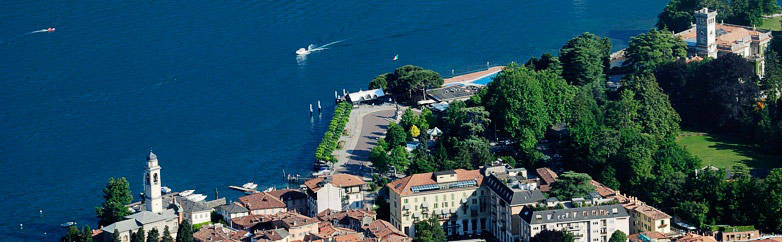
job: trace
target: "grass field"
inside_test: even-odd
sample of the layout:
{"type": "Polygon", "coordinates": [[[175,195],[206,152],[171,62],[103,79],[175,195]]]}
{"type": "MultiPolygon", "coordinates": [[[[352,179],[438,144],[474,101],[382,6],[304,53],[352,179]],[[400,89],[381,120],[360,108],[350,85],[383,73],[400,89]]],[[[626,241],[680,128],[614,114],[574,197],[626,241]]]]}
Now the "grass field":
{"type": "Polygon", "coordinates": [[[752,145],[742,143],[726,136],[711,135],[707,133],[703,133],[682,131],[677,141],[686,148],[690,152],[703,160],[704,166],[709,165],[721,168],[730,168],[736,165],[743,164],[750,168],[773,168],[775,161],[782,159],[782,156],[773,156],[762,154],[752,145]]]}
{"type": "Polygon", "coordinates": [[[757,27],[757,28],[775,31],[782,31],[782,24],[780,21],[782,20],[782,16],[778,16],[780,17],[768,18],[764,18],[762,24],[758,26],[757,27]]]}

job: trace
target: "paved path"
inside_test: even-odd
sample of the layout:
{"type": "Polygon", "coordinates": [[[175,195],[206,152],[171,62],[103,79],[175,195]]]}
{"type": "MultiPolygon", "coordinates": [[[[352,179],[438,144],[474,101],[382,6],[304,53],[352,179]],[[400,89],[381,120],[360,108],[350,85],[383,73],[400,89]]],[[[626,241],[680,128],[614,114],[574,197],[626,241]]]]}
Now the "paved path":
{"type": "Polygon", "coordinates": [[[467,82],[476,80],[488,75],[501,71],[504,67],[505,66],[495,66],[488,69],[489,70],[475,72],[444,79],[444,84],[464,82],[467,82]]]}
{"type": "Polygon", "coordinates": [[[375,146],[378,139],[384,136],[389,122],[394,120],[395,108],[393,105],[373,106],[364,105],[352,111],[348,126],[351,133],[348,137],[344,137],[345,144],[343,149],[336,151],[336,156],[339,162],[335,166],[334,171],[341,173],[347,173],[367,178],[371,178],[370,168],[366,166],[371,149],[375,146]]]}

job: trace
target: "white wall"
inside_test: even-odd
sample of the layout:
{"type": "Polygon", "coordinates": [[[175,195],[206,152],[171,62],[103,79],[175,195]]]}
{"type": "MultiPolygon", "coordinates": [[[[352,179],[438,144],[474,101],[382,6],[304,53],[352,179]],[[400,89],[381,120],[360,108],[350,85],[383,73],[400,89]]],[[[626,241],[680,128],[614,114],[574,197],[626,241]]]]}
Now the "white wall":
{"type": "Polygon", "coordinates": [[[322,188],[317,191],[317,202],[316,200],[317,207],[316,214],[328,209],[335,211],[342,211],[342,206],[341,202],[342,196],[342,189],[336,187],[329,183],[326,183],[322,188]]]}

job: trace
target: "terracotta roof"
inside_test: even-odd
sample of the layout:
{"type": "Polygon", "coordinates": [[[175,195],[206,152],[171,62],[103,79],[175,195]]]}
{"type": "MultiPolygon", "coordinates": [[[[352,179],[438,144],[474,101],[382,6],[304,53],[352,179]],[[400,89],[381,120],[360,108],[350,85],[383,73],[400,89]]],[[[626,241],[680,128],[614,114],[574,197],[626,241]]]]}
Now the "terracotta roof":
{"type": "Polygon", "coordinates": [[[648,205],[634,197],[630,196],[626,196],[614,190],[603,185],[596,181],[592,180],[591,182],[596,188],[596,192],[600,195],[604,197],[616,199],[620,204],[628,210],[631,210],[642,214],[653,219],[662,219],[671,218],[671,216],[649,205],[648,205]]]}
{"type": "Polygon", "coordinates": [[[339,235],[351,233],[355,233],[357,232],[350,229],[334,226],[333,224],[329,223],[320,223],[319,226],[318,232],[318,236],[324,238],[330,238],[339,235]]]}
{"type": "Polygon", "coordinates": [[[307,195],[303,192],[299,190],[291,189],[281,189],[279,190],[274,190],[267,192],[269,194],[277,198],[282,201],[286,201],[292,199],[305,199],[307,195]]]}
{"type": "Polygon", "coordinates": [[[257,210],[279,208],[287,208],[286,204],[276,197],[265,192],[261,192],[245,196],[239,198],[239,200],[247,209],[252,210],[257,210]]]}
{"type": "Polygon", "coordinates": [[[365,228],[369,235],[381,241],[411,241],[412,239],[410,238],[401,231],[388,222],[383,220],[376,220],[365,228]]]}
{"type": "Polygon", "coordinates": [[[352,234],[348,234],[336,236],[333,239],[333,241],[342,242],[360,242],[363,240],[363,236],[362,236],[358,233],[350,233],[352,234]]]}
{"type": "Polygon", "coordinates": [[[316,217],[321,221],[329,221],[333,223],[338,222],[346,218],[349,218],[361,221],[366,217],[370,217],[374,220],[376,217],[376,212],[362,209],[354,209],[342,211],[334,211],[330,209],[326,209],[320,213],[318,213],[316,217]]]}
{"type": "Polygon", "coordinates": [[[279,241],[284,239],[289,236],[289,232],[283,229],[270,229],[272,230],[268,230],[258,231],[256,232],[256,236],[254,239],[257,241],[279,241]]]}
{"type": "MultiPolygon", "coordinates": [[[[333,185],[337,187],[343,188],[347,187],[365,185],[366,183],[360,177],[348,174],[339,173],[331,176],[329,181],[333,185]]],[[[329,177],[322,176],[320,177],[316,177],[309,180],[305,181],[305,186],[314,192],[316,192],[322,187],[321,182],[327,181],[329,177]]]]}
{"type": "Polygon", "coordinates": [[[237,227],[241,229],[248,229],[256,225],[256,224],[270,220],[270,215],[249,215],[247,216],[238,217],[231,219],[231,220],[235,228],[236,227],[237,227]]]}
{"type": "Polygon", "coordinates": [[[271,219],[275,221],[280,221],[284,226],[288,228],[302,226],[320,222],[318,219],[308,217],[300,214],[294,211],[289,211],[287,212],[274,214],[271,219]]]}
{"type": "Polygon", "coordinates": [[[216,241],[237,242],[241,241],[241,238],[247,233],[243,231],[238,231],[224,227],[221,225],[208,225],[210,226],[205,226],[193,234],[194,241],[216,241]],[[234,239],[238,236],[236,235],[239,234],[239,239],[234,239]]]}
{"type": "Polygon", "coordinates": [[[544,168],[540,168],[536,169],[536,172],[539,176],[545,183],[547,185],[549,185],[553,183],[558,179],[558,175],[553,171],[549,168],[543,167],[544,168]]]}
{"type": "MultiPolygon", "coordinates": [[[[437,184],[436,180],[433,179],[433,172],[425,173],[414,174],[394,181],[387,184],[388,188],[403,196],[412,194],[413,192],[409,189],[414,186],[437,184]]],[[[457,169],[453,171],[457,174],[457,181],[477,180],[477,186],[481,185],[483,181],[483,176],[479,170],[471,170],[457,169]]]]}
{"type": "Polygon", "coordinates": [[[676,240],[676,241],[681,242],[717,242],[715,241],[717,240],[712,237],[706,236],[702,236],[695,234],[687,234],[676,240]]]}
{"type": "MultiPolygon", "coordinates": [[[[716,35],[715,40],[718,48],[722,50],[730,50],[732,45],[739,42],[746,41],[750,42],[753,41],[758,41],[760,42],[770,40],[771,36],[768,32],[755,30],[750,27],[727,24],[721,24],[717,23],[715,26],[716,35]]],[[[697,38],[697,31],[695,26],[689,29],[676,34],[681,38],[679,39],[695,42],[697,38]]]]}

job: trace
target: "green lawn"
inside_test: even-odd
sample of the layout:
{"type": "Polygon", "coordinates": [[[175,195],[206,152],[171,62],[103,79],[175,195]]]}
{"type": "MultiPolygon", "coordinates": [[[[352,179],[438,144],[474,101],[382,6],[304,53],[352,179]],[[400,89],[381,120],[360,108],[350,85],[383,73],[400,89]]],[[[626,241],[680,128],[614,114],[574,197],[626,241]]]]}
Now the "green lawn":
{"type": "Polygon", "coordinates": [[[762,23],[759,27],[758,25],[757,28],[775,31],[782,31],[782,24],[780,21],[782,20],[782,16],[778,17],[770,18],[764,18],[762,23]]]}
{"type": "Polygon", "coordinates": [[[709,165],[721,168],[730,168],[736,165],[743,164],[751,168],[773,168],[775,161],[782,159],[782,156],[774,156],[762,154],[753,146],[739,142],[727,136],[712,135],[705,133],[682,131],[678,141],[682,145],[690,152],[703,160],[704,166],[709,165]]]}

